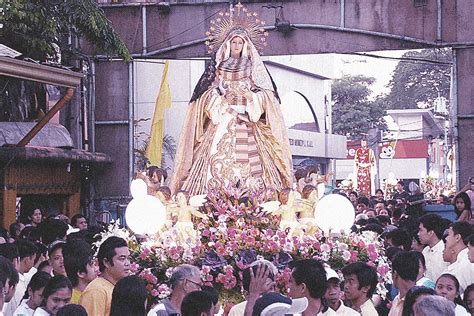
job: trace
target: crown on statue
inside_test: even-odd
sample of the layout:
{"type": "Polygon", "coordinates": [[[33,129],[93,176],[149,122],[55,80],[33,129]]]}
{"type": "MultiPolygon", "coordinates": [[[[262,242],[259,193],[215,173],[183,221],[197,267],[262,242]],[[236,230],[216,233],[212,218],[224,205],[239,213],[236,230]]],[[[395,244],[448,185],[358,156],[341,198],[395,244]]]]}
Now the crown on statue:
{"type": "Polygon", "coordinates": [[[265,29],[265,21],[261,20],[256,12],[251,12],[239,2],[239,3],[234,6],[231,4],[228,12],[219,12],[217,18],[210,21],[210,26],[209,30],[206,34],[207,38],[206,45],[210,54],[218,49],[223,43],[230,32],[237,31],[244,32],[252,42],[256,49],[261,53],[263,49],[267,46],[266,38],[268,37],[268,33],[265,29]]]}

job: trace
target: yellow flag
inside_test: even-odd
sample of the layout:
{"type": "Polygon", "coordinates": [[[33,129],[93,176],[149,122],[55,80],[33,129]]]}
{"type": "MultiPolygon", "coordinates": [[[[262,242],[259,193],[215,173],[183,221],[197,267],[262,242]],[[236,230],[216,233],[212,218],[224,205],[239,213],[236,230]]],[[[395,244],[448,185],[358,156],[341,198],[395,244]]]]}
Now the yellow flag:
{"type": "Polygon", "coordinates": [[[164,119],[164,115],[165,109],[170,108],[172,103],[171,98],[170,90],[168,82],[168,70],[169,62],[166,60],[161,83],[159,93],[157,97],[155,107],[150,134],[150,140],[147,149],[146,155],[151,165],[160,166],[161,168],[162,150],[163,141],[164,119]]]}

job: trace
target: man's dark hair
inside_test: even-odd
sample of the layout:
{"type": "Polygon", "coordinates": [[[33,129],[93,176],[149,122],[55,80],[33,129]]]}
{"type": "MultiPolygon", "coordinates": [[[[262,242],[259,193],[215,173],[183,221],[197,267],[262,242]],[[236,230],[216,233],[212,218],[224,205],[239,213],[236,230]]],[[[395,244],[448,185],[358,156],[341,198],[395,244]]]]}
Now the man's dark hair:
{"type": "Polygon", "coordinates": [[[8,278],[7,274],[2,270],[0,268],[0,289],[2,292],[2,293],[4,292],[4,288],[6,284],[6,282],[8,278]]]}
{"type": "Polygon", "coordinates": [[[381,235],[384,231],[383,227],[381,225],[374,223],[368,223],[368,224],[361,228],[359,232],[370,231],[377,233],[379,235],[381,235]]]}
{"type": "Polygon", "coordinates": [[[473,233],[473,226],[467,222],[462,221],[460,222],[455,222],[450,225],[455,235],[457,234],[461,235],[464,244],[466,245],[468,244],[467,240],[469,236],[473,233]]]}
{"type": "MultiPolygon", "coordinates": [[[[16,240],[17,239],[19,238],[19,233],[17,236],[17,231],[20,229],[22,224],[17,222],[13,222],[15,223],[10,224],[9,229],[10,237],[16,240]]],[[[18,232],[21,233],[21,232],[22,231],[18,232]]]]}
{"type": "Polygon", "coordinates": [[[411,244],[412,240],[409,232],[403,229],[398,228],[389,232],[385,235],[385,239],[391,239],[392,243],[393,246],[398,247],[402,246],[405,251],[409,251],[411,248],[411,244]]]}
{"type": "Polygon", "coordinates": [[[445,229],[447,228],[444,221],[443,221],[442,217],[436,214],[428,214],[421,216],[419,219],[420,223],[425,227],[427,231],[433,231],[437,237],[438,239],[442,239],[445,229]]]}
{"type": "Polygon", "coordinates": [[[385,224],[387,225],[391,224],[390,217],[386,215],[377,215],[376,217],[379,221],[381,224],[385,224]]]}
{"type": "Polygon", "coordinates": [[[200,316],[202,312],[209,316],[212,306],[213,308],[212,296],[208,292],[202,291],[194,291],[186,295],[183,300],[181,306],[181,316],[200,316]]]}
{"type": "Polygon", "coordinates": [[[47,258],[48,252],[48,248],[43,244],[39,242],[35,242],[36,252],[35,262],[35,266],[40,259],[43,254],[44,259],[45,258],[47,258]]]}
{"type": "Polygon", "coordinates": [[[14,242],[18,250],[18,252],[20,260],[24,259],[22,258],[30,257],[36,254],[37,250],[37,247],[31,242],[27,240],[21,239],[18,240],[14,242]]]}
{"type": "Polygon", "coordinates": [[[12,262],[16,259],[20,258],[19,257],[18,249],[16,245],[15,244],[7,243],[5,244],[0,244],[0,255],[8,259],[12,262]]]}
{"type": "Polygon", "coordinates": [[[474,233],[472,234],[467,238],[466,242],[468,242],[465,244],[472,246],[474,246],[474,233]]]}
{"type": "Polygon", "coordinates": [[[19,281],[19,275],[13,264],[9,259],[2,256],[0,256],[0,271],[4,272],[9,281],[9,282],[8,286],[12,286],[16,285],[19,281]]]}
{"type": "Polygon", "coordinates": [[[405,188],[405,184],[404,181],[400,180],[396,183],[399,184],[404,188],[405,188]]]}
{"type": "Polygon", "coordinates": [[[397,272],[398,275],[404,280],[416,281],[419,269],[419,258],[415,252],[407,251],[402,251],[395,255],[392,261],[392,271],[397,272]]]}
{"type": "Polygon", "coordinates": [[[32,226],[27,226],[25,227],[24,227],[20,234],[20,239],[26,239],[33,242],[38,242],[42,239],[40,230],[36,227],[32,226]]]}
{"type": "Polygon", "coordinates": [[[60,308],[57,313],[56,316],[86,316],[88,315],[86,310],[82,305],[74,304],[69,304],[60,308]]]}
{"type": "Polygon", "coordinates": [[[348,196],[353,195],[357,198],[358,198],[358,193],[356,191],[352,191],[348,194],[350,195],[348,196]]]}
{"type": "Polygon", "coordinates": [[[64,246],[62,252],[64,260],[64,265],[67,275],[71,282],[74,287],[78,285],[79,278],[77,274],[83,272],[87,272],[87,266],[91,261],[94,254],[90,246],[87,242],[79,240],[75,240],[70,242],[68,241],[64,246]]]}
{"type": "Polygon", "coordinates": [[[370,204],[370,201],[368,197],[364,196],[360,196],[358,199],[358,204],[363,204],[367,206],[368,208],[370,204]]]}
{"type": "Polygon", "coordinates": [[[71,219],[71,226],[76,227],[76,226],[78,219],[83,218],[87,220],[88,219],[84,216],[86,215],[80,214],[75,214],[71,219]]]}
{"type": "Polygon", "coordinates": [[[215,287],[211,286],[202,286],[202,291],[204,291],[210,294],[212,298],[213,305],[216,306],[218,303],[219,297],[219,293],[217,289],[215,287]]]}
{"type": "Polygon", "coordinates": [[[68,225],[63,221],[58,219],[52,218],[53,219],[48,219],[42,222],[38,227],[41,233],[42,238],[42,242],[46,245],[48,245],[56,240],[65,239],[68,229],[68,225]]]}
{"type": "Polygon", "coordinates": [[[111,304],[110,316],[139,316],[146,315],[145,303],[147,299],[147,293],[145,281],[137,275],[130,275],[119,280],[116,284],[113,290],[111,304]]]}
{"type": "Polygon", "coordinates": [[[292,270],[291,274],[296,283],[296,284],[300,284],[305,283],[311,297],[313,298],[320,299],[325,295],[327,287],[327,283],[326,272],[323,265],[320,261],[313,259],[302,259],[304,260],[295,261],[290,263],[290,267],[292,270]]]}
{"type": "MultiPolygon", "coordinates": [[[[250,283],[251,279],[250,269],[254,270],[253,271],[254,276],[255,275],[257,274],[257,270],[259,266],[260,265],[254,265],[251,267],[249,267],[243,270],[242,275],[242,286],[244,290],[248,292],[249,290],[250,283]]],[[[268,278],[271,278],[269,279],[274,280],[274,273],[273,273],[270,268],[269,271],[268,278]]],[[[267,266],[263,263],[261,265],[267,266]]]]}
{"type": "Polygon", "coordinates": [[[98,252],[99,269],[102,273],[105,269],[104,260],[107,260],[113,266],[113,258],[116,254],[115,248],[128,247],[127,242],[122,238],[114,236],[111,236],[104,241],[101,245],[98,252]]]}
{"type": "Polygon", "coordinates": [[[426,268],[426,261],[424,256],[421,252],[412,250],[412,251],[409,252],[412,253],[413,253],[417,259],[420,264],[421,262],[421,264],[425,270],[426,268]]]}
{"type": "Polygon", "coordinates": [[[345,277],[349,275],[355,275],[358,281],[359,285],[359,290],[366,286],[370,287],[367,293],[367,297],[370,298],[374,293],[378,282],[377,273],[374,267],[370,266],[366,263],[362,262],[356,262],[345,266],[342,270],[342,272],[345,277]]]}

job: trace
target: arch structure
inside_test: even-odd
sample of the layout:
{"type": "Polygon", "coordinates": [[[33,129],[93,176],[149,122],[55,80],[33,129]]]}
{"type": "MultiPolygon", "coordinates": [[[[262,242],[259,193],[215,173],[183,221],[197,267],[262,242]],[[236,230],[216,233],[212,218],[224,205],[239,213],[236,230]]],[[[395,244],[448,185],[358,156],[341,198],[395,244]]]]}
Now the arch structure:
{"type": "MultiPolygon", "coordinates": [[[[249,9],[258,13],[262,19],[267,22],[266,27],[270,34],[264,55],[282,55],[332,53],[343,53],[442,47],[452,47],[454,54],[453,81],[453,126],[457,127],[454,136],[458,153],[456,157],[457,175],[461,185],[466,183],[469,176],[474,175],[474,164],[469,154],[474,152],[474,142],[470,141],[474,136],[474,107],[471,103],[474,98],[474,89],[470,89],[474,82],[474,12],[471,0],[399,0],[286,0],[281,2],[250,0],[241,0],[249,9]]],[[[103,9],[135,58],[153,58],[166,59],[199,58],[207,57],[204,41],[209,22],[218,12],[227,10],[230,1],[196,0],[171,0],[170,2],[148,3],[141,2],[125,3],[100,3],[103,9]]],[[[125,69],[124,77],[128,76],[125,69]]],[[[98,94],[103,92],[97,89],[98,94]]]]}

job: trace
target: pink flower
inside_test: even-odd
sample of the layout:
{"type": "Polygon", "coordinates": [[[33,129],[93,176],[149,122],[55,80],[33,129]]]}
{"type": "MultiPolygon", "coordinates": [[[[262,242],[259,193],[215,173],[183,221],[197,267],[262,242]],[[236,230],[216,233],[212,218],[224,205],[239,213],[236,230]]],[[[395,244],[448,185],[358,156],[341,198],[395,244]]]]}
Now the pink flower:
{"type": "Polygon", "coordinates": [[[139,257],[142,260],[146,260],[150,253],[150,250],[148,248],[144,248],[139,257]]]}
{"type": "Polygon", "coordinates": [[[159,292],[155,289],[154,288],[151,292],[151,294],[153,297],[157,297],[159,294],[159,292]]]}
{"type": "Polygon", "coordinates": [[[132,273],[136,273],[138,271],[139,267],[139,265],[137,263],[133,262],[130,265],[130,270],[132,273]]]}

